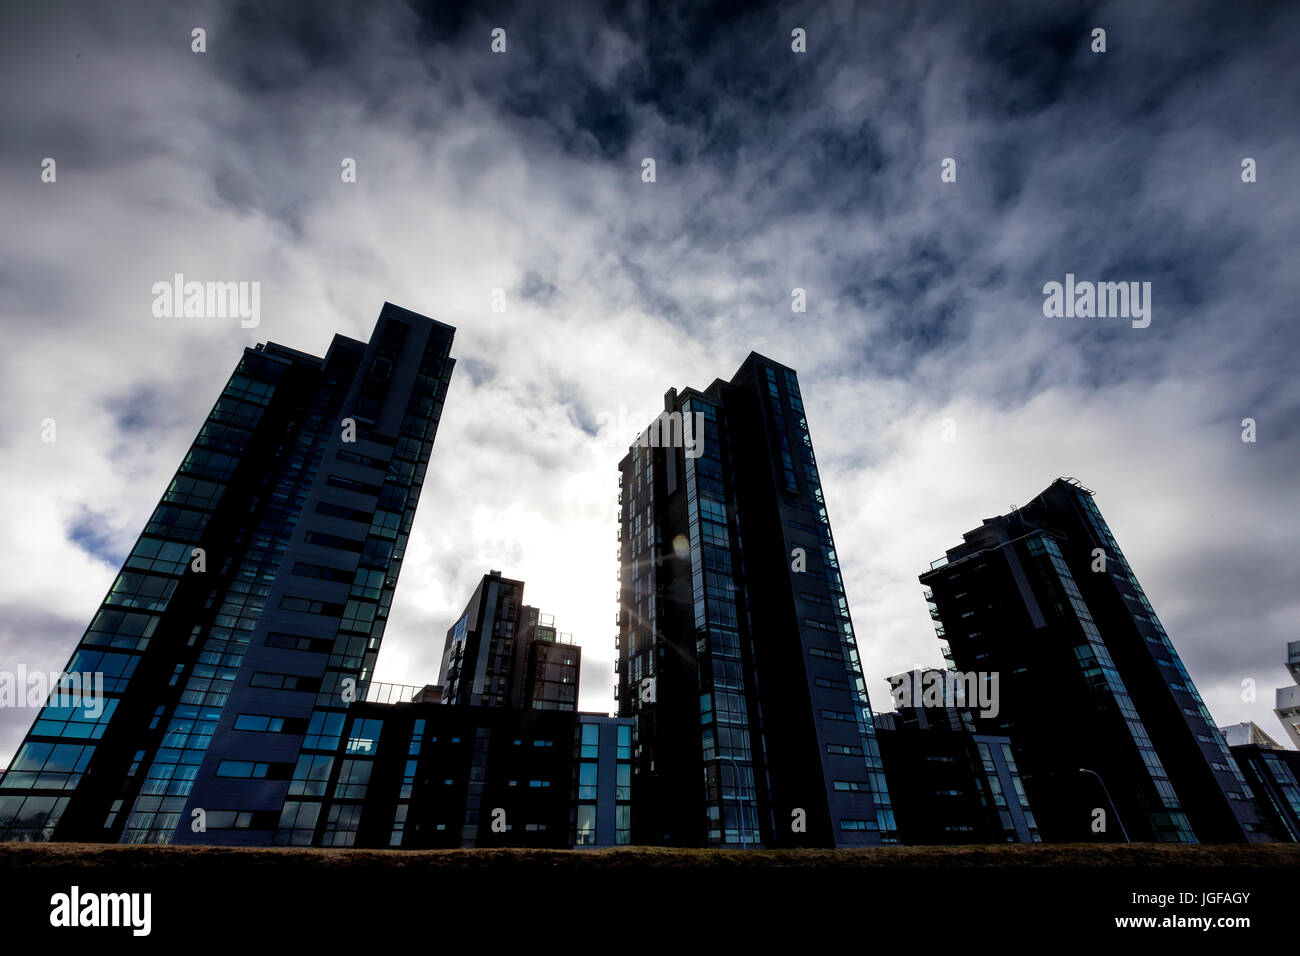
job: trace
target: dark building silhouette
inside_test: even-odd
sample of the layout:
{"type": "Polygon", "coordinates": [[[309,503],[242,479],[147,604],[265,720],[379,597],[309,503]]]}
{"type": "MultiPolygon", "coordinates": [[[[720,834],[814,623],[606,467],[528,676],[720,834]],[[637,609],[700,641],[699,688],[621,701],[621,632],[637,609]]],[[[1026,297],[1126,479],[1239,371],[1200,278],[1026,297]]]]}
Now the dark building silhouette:
{"type": "Polygon", "coordinates": [[[372,684],[367,688],[370,699],[355,702],[348,711],[346,730],[333,739],[329,755],[320,757],[313,773],[291,787],[285,817],[294,815],[294,800],[311,798],[322,802],[318,827],[277,830],[277,844],[391,848],[524,847],[564,848],[628,844],[631,836],[631,721],[582,712],[438,703],[441,695],[412,687],[372,684]]]}
{"type": "Polygon", "coordinates": [[[668,390],[663,412],[620,462],[620,594],[617,695],[620,716],[635,717],[633,841],[639,844],[755,846],[853,846],[896,841],[897,835],[832,533],[796,373],[762,356],[752,353],[729,383],[718,379],[705,390],[668,390]]]}
{"type": "Polygon", "coordinates": [[[1248,786],[1142,588],[1088,491],[1072,479],[1058,479],[1026,506],[985,522],[920,576],[949,659],[958,671],[997,674],[1000,710],[994,719],[975,718],[982,732],[1008,735],[1044,841],[1123,839],[1125,831],[1133,841],[1222,842],[1267,840],[1248,786]],[[1093,832],[1097,809],[1105,812],[1106,831],[1093,832]]]}
{"type": "MultiPolygon", "coordinates": [[[[900,842],[912,845],[979,844],[1003,842],[1040,842],[1037,825],[1015,761],[1009,737],[977,733],[972,714],[949,694],[950,703],[934,705],[897,703],[896,712],[875,714],[877,734],[897,819],[900,842]]],[[[891,679],[916,684],[917,671],[891,679]]]]}
{"type": "Polygon", "coordinates": [[[1279,842],[1300,842],[1300,752],[1286,749],[1256,725],[1250,722],[1221,728],[1233,756],[1254,793],[1260,816],[1273,839],[1279,842]]]}
{"type": "Polygon", "coordinates": [[[447,632],[440,675],[446,703],[538,709],[576,710],[582,651],[569,635],[556,631],[553,617],[523,603],[524,582],[502,577],[501,572],[495,570],[484,576],[459,619],[447,632]]]}
{"type": "Polygon", "coordinates": [[[321,826],[319,797],[303,795],[286,816],[286,794],[332,761],[351,700],[363,699],[378,652],[454,363],[449,356],[453,328],[385,303],[368,344],[336,335],[323,359],[272,343],[246,349],[65,669],[105,674],[104,700],[51,701],[38,715],[0,787],[0,839],[271,844],[281,829],[295,834],[321,826]],[[195,832],[205,814],[207,832],[195,832]]]}

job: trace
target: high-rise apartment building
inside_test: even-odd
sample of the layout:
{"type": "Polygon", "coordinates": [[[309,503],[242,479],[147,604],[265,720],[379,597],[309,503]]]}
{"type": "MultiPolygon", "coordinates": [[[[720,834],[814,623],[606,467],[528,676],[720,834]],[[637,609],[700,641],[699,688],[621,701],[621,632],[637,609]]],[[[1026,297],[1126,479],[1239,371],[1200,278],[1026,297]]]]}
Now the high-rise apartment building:
{"type": "Polygon", "coordinates": [[[939,677],[936,683],[950,690],[946,671],[915,671],[889,678],[897,711],[875,714],[877,731],[902,843],[916,845],[981,844],[1004,842],[1040,842],[1037,825],[1012,752],[1010,737],[978,733],[965,700],[948,691],[931,703],[920,694],[901,694],[899,689],[921,687],[923,678],[939,677]]]}
{"type": "Polygon", "coordinates": [[[449,356],[453,328],[385,303],[368,344],[336,335],[323,359],[271,343],[246,350],[75,650],[65,671],[104,674],[103,698],[52,699],[38,714],[0,786],[0,839],[270,844],[317,828],[320,805],[317,783],[339,772],[334,759],[349,702],[362,698],[374,667],[454,363],[449,356]]]}
{"type": "Polygon", "coordinates": [[[802,397],[794,370],[752,352],[730,382],[665,394],[664,411],[620,462],[620,599],[616,693],[621,717],[635,717],[633,811],[634,843],[715,846],[854,846],[896,841],[897,835],[855,638],[802,397]]]}
{"type": "Polygon", "coordinates": [[[975,719],[982,732],[1008,734],[1044,841],[1118,840],[1188,842],[1266,841],[1249,787],[1089,490],[1072,479],[1058,479],[1026,506],[985,522],[920,576],[948,658],[958,672],[983,674],[995,683],[1000,702],[995,717],[975,719]]]}
{"type": "Polygon", "coordinates": [[[1280,842],[1300,842],[1300,752],[1286,749],[1252,721],[1220,728],[1240,769],[1252,788],[1261,817],[1274,840],[1280,842]]]}
{"type": "Polygon", "coordinates": [[[553,617],[523,603],[524,582],[503,577],[498,570],[484,575],[461,616],[447,632],[440,674],[444,703],[554,710],[576,710],[582,651],[569,635],[556,630],[553,617]]]}
{"type": "Polygon", "coordinates": [[[349,724],[333,755],[334,771],[314,788],[324,803],[316,832],[301,831],[293,841],[303,845],[422,849],[442,848],[507,847],[561,848],[611,846],[630,843],[631,721],[568,710],[428,702],[428,689],[371,683],[366,700],[353,703],[348,712],[349,724]]]}

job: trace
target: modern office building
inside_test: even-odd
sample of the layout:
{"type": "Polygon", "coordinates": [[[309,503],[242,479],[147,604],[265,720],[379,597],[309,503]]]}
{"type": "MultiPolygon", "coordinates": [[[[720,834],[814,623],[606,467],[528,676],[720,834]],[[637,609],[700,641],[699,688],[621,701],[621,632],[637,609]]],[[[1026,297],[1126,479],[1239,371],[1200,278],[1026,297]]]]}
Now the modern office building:
{"type": "Polygon", "coordinates": [[[51,700],[37,716],[0,786],[0,839],[273,844],[277,833],[316,828],[321,802],[315,794],[294,798],[294,814],[285,815],[286,797],[333,759],[351,700],[364,699],[381,641],[452,370],[452,327],[385,303],[368,343],[336,335],[323,359],[272,343],[246,349],[67,665],[68,673],[97,672],[105,676],[104,699],[51,700]]]}
{"type": "Polygon", "coordinates": [[[1233,756],[1252,789],[1262,818],[1274,840],[1281,842],[1300,842],[1300,752],[1286,749],[1252,721],[1221,728],[1233,756]]]}
{"type": "Polygon", "coordinates": [[[524,582],[503,577],[495,569],[483,577],[461,616],[447,632],[440,674],[445,703],[535,709],[576,710],[581,661],[581,648],[573,642],[571,635],[556,631],[553,617],[523,603],[524,582]]]}
{"type": "Polygon", "coordinates": [[[1122,840],[1188,842],[1267,841],[1247,783],[1088,489],[1072,479],[1058,479],[1026,506],[985,522],[920,576],[948,659],[958,671],[997,674],[1000,701],[996,718],[975,718],[980,731],[1008,736],[1044,841],[1122,840]],[[1093,829],[1098,819],[1107,821],[1104,833],[1093,829]]]}
{"type": "Polygon", "coordinates": [[[291,785],[285,816],[294,816],[299,801],[320,800],[319,825],[277,831],[276,844],[392,848],[518,847],[557,848],[627,845],[631,837],[631,721],[569,710],[436,703],[440,696],[424,688],[371,684],[366,699],[350,706],[345,731],[330,739],[330,751],[315,757],[311,773],[291,785]]]}
{"type": "Polygon", "coordinates": [[[853,846],[897,841],[897,833],[805,409],[795,371],[752,352],[729,383],[718,379],[704,391],[669,389],[660,414],[620,463],[620,598],[616,695],[620,716],[635,718],[633,827],[635,844],[744,847],[853,846]]]}
{"type": "MultiPolygon", "coordinates": [[[[890,791],[894,801],[900,843],[912,845],[981,844],[1004,842],[1040,842],[1036,821],[1023,786],[1008,737],[977,733],[973,718],[960,696],[949,692],[939,703],[923,702],[920,697],[895,693],[900,686],[920,686],[920,671],[889,678],[897,711],[875,714],[876,729],[890,791]]],[[[947,672],[930,670],[924,674],[947,678],[947,672]]],[[[943,684],[951,689],[953,683],[945,679],[943,684]]]]}
{"type": "Polygon", "coordinates": [[[1276,689],[1275,714],[1283,726],[1294,747],[1300,748],[1300,640],[1289,642],[1287,646],[1288,654],[1286,665],[1293,679],[1293,684],[1276,689]]]}

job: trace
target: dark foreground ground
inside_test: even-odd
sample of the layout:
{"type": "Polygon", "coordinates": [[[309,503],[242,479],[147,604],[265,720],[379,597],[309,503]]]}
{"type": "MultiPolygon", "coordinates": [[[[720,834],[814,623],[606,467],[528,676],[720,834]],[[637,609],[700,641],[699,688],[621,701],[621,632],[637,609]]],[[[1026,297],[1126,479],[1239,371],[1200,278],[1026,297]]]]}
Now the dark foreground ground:
{"type": "Polygon", "coordinates": [[[1144,937],[1147,942],[1195,935],[1217,946],[1296,938],[1295,890],[1300,880],[1300,846],[1053,845],[889,848],[836,851],[726,851],[629,848],[582,851],[488,850],[416,851],[138,847],[74,844],[0,844],[0,917],[7,939],[37,936],[119,939],[128,946],[195,941],[290,939],[303,943],[382,936],[387,945],[426,941],[434,945],[542,946],[589,939],[603,948],[626,938],[650,949],[775,943],[774,931],[812,944],[866,946],[869,939],[936,943],[955,934],[992,942],[1001,938],[1144,937]],[[51,928],[51,897],[76,885],[81,894],[144,892],[151,894],[150,940],[136,938],[125,928],[51,928]],[[1205,918],[1247,919],[1250,925],[1186,925],[1205,918]],[[1124,917],[1155,917],[1153,928],[1115,925],[1124,917]],[[1167,897],[1163,906],[1140,896],[1167,897]]]}

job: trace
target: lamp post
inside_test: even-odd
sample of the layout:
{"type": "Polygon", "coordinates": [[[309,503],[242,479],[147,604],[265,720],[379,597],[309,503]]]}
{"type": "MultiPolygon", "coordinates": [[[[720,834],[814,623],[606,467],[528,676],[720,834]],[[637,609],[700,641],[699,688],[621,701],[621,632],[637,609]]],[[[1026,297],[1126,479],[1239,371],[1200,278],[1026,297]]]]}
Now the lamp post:
{"type": "Polygon", "coordinates": [[[1087,773],[1091,774],[1097,778],[1101,785],[1105,796],[1110,805],[1125,841],[1131,843],[1116,806],[1108,791],[1103,779],[1100,774],[1087,768],[1079,768],[1079,772],[1087,773]]]}

